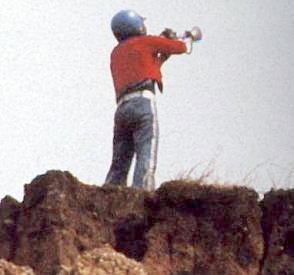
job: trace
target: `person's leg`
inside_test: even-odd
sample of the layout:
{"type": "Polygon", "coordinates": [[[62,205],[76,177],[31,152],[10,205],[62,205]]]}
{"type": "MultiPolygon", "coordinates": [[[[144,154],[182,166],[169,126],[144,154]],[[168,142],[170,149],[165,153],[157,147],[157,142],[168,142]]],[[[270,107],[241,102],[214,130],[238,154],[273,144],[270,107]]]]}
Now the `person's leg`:
{"type": "Polygon", "coordinates": [[[157,115],[155,96],[153,99],[142,98],[142,102],[140,110],[141,114],[140,120],[134,133],[134,140],[136,156],[136,162],[133,181],[133,186],[137,188],[143,188],[150,191],[155,189],[155,173],[157,162],[158,139],[159,135],[157,115]]]}
{"type": "Polygon", "coordinates": [[[121,185],[126,186],[127,184],[127,176],[131,165],[132,159],[134,155],[134,146],[132,133],[132,129],[126,124],[125,119],[122,113],[123,110],[117,110],[115,117],[115,121],[113,143],[113,152],[112,163],[109,171],[105,180],[105,184],[121,185]]]}

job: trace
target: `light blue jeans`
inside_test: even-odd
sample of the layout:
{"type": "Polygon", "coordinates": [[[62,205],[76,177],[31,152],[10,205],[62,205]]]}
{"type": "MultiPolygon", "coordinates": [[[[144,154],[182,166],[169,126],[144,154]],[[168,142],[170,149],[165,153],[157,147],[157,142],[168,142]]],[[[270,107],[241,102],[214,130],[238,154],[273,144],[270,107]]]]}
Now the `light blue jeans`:
{"type": "Polygon", "coordinates": [[[155,95],[150,98],[141,97],[135,97],[128,100],[119,105],[116,111],[114,121],[113,154],[111,166],[106,178],[105,184],[122,185],[127,186],[127,177],[134,155],[136,155],[136,160],[132,186],[136,188],[142,188],[146,190],[151,191],[155,189],[155,173],[157,161],[157,156],[159,132],[158,126],[157,111],[155,97],[155,95]]]}

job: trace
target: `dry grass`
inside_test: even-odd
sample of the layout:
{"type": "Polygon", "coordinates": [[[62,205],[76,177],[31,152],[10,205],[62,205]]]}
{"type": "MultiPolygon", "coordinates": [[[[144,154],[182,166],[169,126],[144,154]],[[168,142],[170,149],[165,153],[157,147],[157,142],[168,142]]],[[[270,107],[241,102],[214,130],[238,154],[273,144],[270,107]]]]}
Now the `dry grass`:
{"type": "Polygon", "coordinates": [[[264,194],[271,190],[284,189],[289,189],[294,188],[294,167],[292,168],[287,167],[275,164],[276,163],[270,163],[267,161],[260,163],[248,171],[245,175],[240,177],[240,179],[233,182],[221,180],[217,175],[215,166],[216,162],[214,158],[206,164],[203,162],[197,164],[191,168],[187,170],[183,171],[179,173],[173,178],[169,181],[178,182],[190,184],[207,185],[212,185],[216,188],[221,188],[222,190],[229,189],[233,188],[237,186],[244,186],[250,189],[254,189],[258,192],[259,196],[259,200],[263,198],[264,194]],[[263,187],[259,188],[257,186],[259,185],[264,186],[268,186],[265,181],[261,181],[260,178],[264,178],[268,178],[268,182],[270,182],[270,188],[263,187]],[[264,169],[268,166],[267,171],[267,177],[261,177],[262,169],[266,170],[264,169]]]}

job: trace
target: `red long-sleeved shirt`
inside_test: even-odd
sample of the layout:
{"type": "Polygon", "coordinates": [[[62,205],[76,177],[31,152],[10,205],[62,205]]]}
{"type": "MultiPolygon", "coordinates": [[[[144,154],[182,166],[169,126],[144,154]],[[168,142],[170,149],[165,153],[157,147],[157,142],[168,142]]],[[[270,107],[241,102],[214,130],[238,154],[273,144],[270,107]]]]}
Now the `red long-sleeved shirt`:
{"type": "Polygon", "coordinates": [[[111,69],[116,95],[118,99],[122,92],[126,89],[128,85],[140,82],[149,79],[154,80],[160,84],[162,76],[160,70],[162,63],[158,57],[158,53],[164,54],[164,55],[179,54],[186,52],[186,46],[184,42],[176,40],[173,40],[158,36],[152,36],[149,35],[145,36],[139,36],[130,38],[118,44],[114,49],[111,55],[111,69]]]}

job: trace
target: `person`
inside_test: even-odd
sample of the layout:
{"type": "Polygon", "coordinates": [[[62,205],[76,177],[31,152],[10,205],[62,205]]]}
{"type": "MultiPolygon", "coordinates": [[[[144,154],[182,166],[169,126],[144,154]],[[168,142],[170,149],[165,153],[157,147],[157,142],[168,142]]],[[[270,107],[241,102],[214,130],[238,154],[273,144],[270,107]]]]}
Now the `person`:
{"type": "Polygon", "coordinates": [[[182,41],[175,38],[171,39],[166,37],[166,33],[157,36],[153,35],[147,35],[146,27],[144,23],[145,19],[133,10],[122,10],[113,17],[111,23],[112,32],[118,41],[118,45],[113,50],[111,54],[111,70],[115,91],[117,106],[114,118],[113,151],[112,162],[105,181],[105,185],[117,185],[126,186],[128,173],[134,156],[136,153],[136,160],[132,187],[145,189],[151,191],[155,189],[155,175],[157,160],[157,156],[159,132],[157,114],[155,94],[157,85],[162,93],[162,77],[160,69],[162,64],[172,55],[186,53],[189,47],[187,43],[192,40],[182,41]]]}

